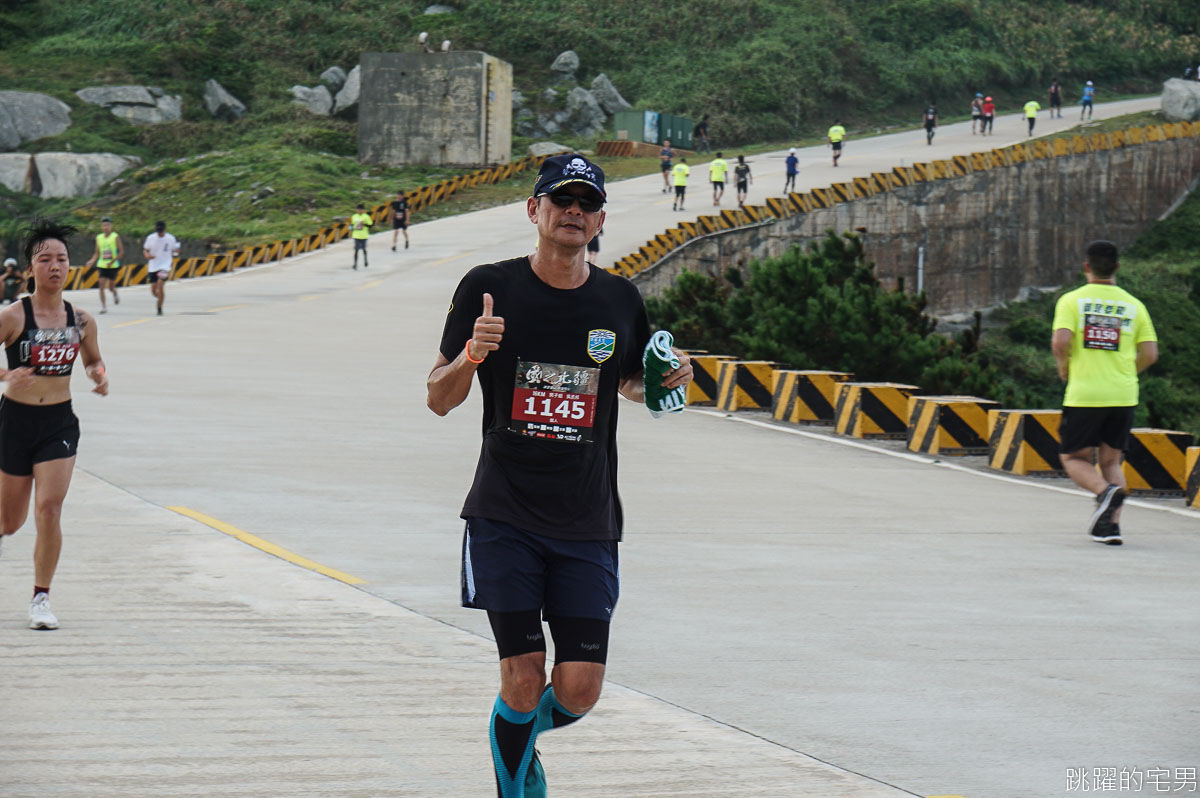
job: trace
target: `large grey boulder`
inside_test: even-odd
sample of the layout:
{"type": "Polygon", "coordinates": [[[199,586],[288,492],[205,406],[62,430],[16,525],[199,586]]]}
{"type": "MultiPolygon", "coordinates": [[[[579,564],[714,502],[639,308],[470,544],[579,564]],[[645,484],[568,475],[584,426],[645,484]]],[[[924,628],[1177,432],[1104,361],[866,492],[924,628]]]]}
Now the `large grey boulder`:
{"type": "Polygon", "coordinates": [[[326,116],[330,115],[334,100],[328,88],[323,85],[313,88],[297,85],[292,87],[291,91],[294,97],[294,103],[306,107],[311,113],[326,116]]]}
{"type": "Polygon", "coordinates": [[[35,161],[42,188],[40,196],[50,198],[84,196],[92,194],[126,170],[142,163],[141,158],[107,153],[91,153],[85,154],[57,152],[35,154],[35,161]]]}
{"type": "Polygon", "coordinates": [[[335,115],[352,118],[357,116],[357,109],[361,87],[361,73],[360,66],[356,65],[347,76],[345,84],[336,96],[333,112],[335,115]]]}
{"type": "Polygon", "coordinates": [[[591,137],[601,135],[607,126],[607,116],[604,110],[590,91],[577,87],[568,92],[566,108],[567,117],[563,123],[568,128],[577,135],[584,137],[591,137]]]}
{"type": "Polygon", "coordinates": [[[135,124],[158,124],[179,121],[182,117],[182,98],[177,95],[167,95],[164,90],[158,87],[136,86],[101,86],[84,88],[75,93],[84,102],[107,108],[117,117],[135,124]]]}
{"type": "Polygon", "coordinates": [[[513,89],[512,94],[512,109],[515,111],[524,106],[526,99],[522,92],[516,89],[513,89]]]}
{"type": "Polygon", "coordinates": [[[593,81],[591,85],[591,92],[601,107],[610,115],[622,110],[628,109],[632,107],[621,95],[611,81],[605,74],[601,73],[593,81]]]}
{"type": "Polygon", "coordinates": [[[21,192],[26,191],[26,179],[32,163],[33,156],[26,153],[5,153],[0,155],[0,184],[14,192],[21,192]]]}
{"type": "Polygon", "coordinates": [[[328,87],[331,93],[336,93],[345,85],[347,78],[347,73],[339,66],[332,66],[320,74],[319,80],[328,87]]]}
{"type": "Polygon", "coordinates": [[[0,154],[0,183],[12,191],[30,193],[46,198],[76,197],[90,195],[126,170],[142,163],[141,158],[104,153],[81,154],[77,153],[52,152],[33,155],[23,153],[0,154]]]}
{"type": "Polygon", "coordinates": [[[102,86],[100,87],[87,87],[76,92],[77,96],[86,103],[108,107],[118,104],[126,104],[156,106],[155,97],[146,86],[102,86]]]}
{"type": "Polygon", "coordinates": [[[537,142],[530,145],[527,149],[529,155],[534,157],[547,156],[565,152],[572,152],[571,148],[565,146],[554,142],[547,142],[537,142]]]}
{"type": "Polygon", "coordinates": [[[14,150],[21,144],[21,138],[16,127],[15,121],[12,117],[6,106],[0,104],[0,152],[14,150]]]}
{"type": "Polygon", "coordinates": [[[550,69],[560,81],[565,81],[574,80],[574,76],[580,65],[580,61],[578,56],[572,49],[559,54],[551,65],[550,69]]]}
{"type": "Polygon", "coordinates": [[[210,114],[215,118],[231,122],[241,118],[246,112],[246,108],[243,103],[231,94],[215,79],[210,79],[205,83],[204,99],[205,105],[210,114]]]}
{"type": "Polygon", "coordinates": [[[1171,122],[1189,121],[1188,122],[1200,121],[1200,82],[1173,78],[1164,82],[1164,90],[1162,96],[1162,112],[1165,118],[1171,122]]]}
{"type": "MultiPolygon", "coordinates": [[[[15,131],[21,142],[60,134],[70,126],[70,108],[64,102],[44,94],[14,91],[0,91],[0,108],[4,108],[11,127],[9,134],[0,134],[11,142],[11,131],[15,131]]],[[[6,149],[13,149],[16,145],[11,145],[6,149]]],[[[0,122],[0,128],[5,126],[0,122]]]]}

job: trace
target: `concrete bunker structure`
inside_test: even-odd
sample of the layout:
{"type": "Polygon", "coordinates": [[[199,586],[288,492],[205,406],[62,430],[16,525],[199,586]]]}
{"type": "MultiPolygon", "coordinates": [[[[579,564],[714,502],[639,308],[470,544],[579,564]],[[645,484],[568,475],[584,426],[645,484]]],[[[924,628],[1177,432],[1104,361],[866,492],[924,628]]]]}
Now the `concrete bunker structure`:
{"type": "Polygon", "coordinates": [[[359,105],[358,160],[395,166],[412,164],[475,167],[509,163],[512,143],[512,65],[478,50],[443,53],[364,53],[360,59],[362,84],[359,105]]]}

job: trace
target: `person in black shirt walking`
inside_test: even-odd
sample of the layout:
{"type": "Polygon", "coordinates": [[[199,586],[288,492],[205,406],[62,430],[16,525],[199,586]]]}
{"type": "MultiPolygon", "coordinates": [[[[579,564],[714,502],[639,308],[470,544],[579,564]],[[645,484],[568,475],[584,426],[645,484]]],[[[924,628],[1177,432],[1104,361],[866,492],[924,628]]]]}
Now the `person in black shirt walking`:
{"type": "Polygon", "coordinates": [[[403,190],[397,192],[397,196],[390,204],[390,213],[394,231],[393,238],[392,251],[396,251],[399,233],[403,232],[405,243],[405,249],[409,248],[409,237],[407,231],[409,220],[409,202],[403,190]]]}
{"type": "MultiPolygon", "coordinates": [[[[427,382],[427,405],[441,417],[464,401],[476,376],[483,394],[483,443],[474,479],[461,514],[466,521],[462,555],[462,605],[487,610],[500,658],[501,688],[493,708],[489,732],[500,798],[545,796],[545,777],[533,742],[539,733],[575,722],[592,708],[600,696],[608,650],[609,626],[619,593],[617,545],[623,521],[616,477],[617,395],[644,402],[643,352],[651,334],[641,296],[632,282],[585,263],[585,249],[603,225],[605,196],[603,170],[577,154],[550,157],[543,163],[527,203],[528,220],[538,228],[538,246],[532,255],[476,267],[463,277],[454,294],[435,364],[427,382]],[[556,661],[546,686],[544,617],[555,642],[556,661]]],[[[693,375],[689,359],[679,351],[680,366],[663,376],[664,387],[687,385],[693,375]]]]}

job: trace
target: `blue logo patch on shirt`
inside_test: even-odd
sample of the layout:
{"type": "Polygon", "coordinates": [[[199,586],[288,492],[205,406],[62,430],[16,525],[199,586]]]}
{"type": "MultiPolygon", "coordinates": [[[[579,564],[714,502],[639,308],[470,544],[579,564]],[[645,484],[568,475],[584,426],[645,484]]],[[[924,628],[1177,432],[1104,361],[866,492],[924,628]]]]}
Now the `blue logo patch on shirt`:
{"type": "Polygon", "coordinates": [[[588,337],[588,354],[591,359],[598,364],[602,363],[611,357],[615,350],[615,333],[609,330],[589,330],[588,337]]]}

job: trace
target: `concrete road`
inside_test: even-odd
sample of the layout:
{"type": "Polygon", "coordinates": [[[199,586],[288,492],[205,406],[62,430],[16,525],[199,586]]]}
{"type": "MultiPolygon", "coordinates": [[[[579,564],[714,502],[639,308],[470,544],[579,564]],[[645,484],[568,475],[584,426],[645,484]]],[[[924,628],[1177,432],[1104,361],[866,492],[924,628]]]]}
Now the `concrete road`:
{"type": "MultiPolygon", "coordinates": [[[[83,432],[78,481],[68,502],[67,543],[54,601],[64,628],[50,635],[23,631],[32,526],[6,542],[0,568],[3,692],[0,720],[20,746],[0,760],[28,795],[54,761],[61,793],[209,794],[237,743],[236,783],[260,795],[483,795],[487,784],[484,722],[495,680],[483,614],[456,607],[461,505],[478,452],[479,395],[442,420],[424,408],[424,386],[453,287],[470,266],[530,251],[535,232],[516,205],[415,226],[410,251],[389,252],[390,232],[373,236],[371,269],[351,272],[348,244],[247,273],[168,285],[168,316],[155,319],[147,289],[131,289],[100,323],[114,394],[101,400],[76,383],[83,432]],[[188,507],[360,580],[360,591],[298,569],[161,508],[188,507]],[[149,744],[155,753],[93,772],[89,759],[149,744]],[[171,696],[181,679],[194,722],[184,723],[171,696]],[[338,664],[360,646],[362,667],[338,664]],[[367,757],[364,772],[343,765],[367,757]]],[[[1009,482],[787,430],[698,411],[659,421],[625,402],[619,439],[627,523],[622,586],[603,712],[544,745],[550,783],[569,795],[960,795],[969,798],[1021,798],[1063,793],[1069,768],[1197,767],[1200,642],[1195,566],[1200,553],[1200,516],[1174,503],[1141,502],[1126,511],[1124,548],[1097,547],[1081,532],[1090,502],[1057,482],[1009,482]]],[[[625,238],[644,240],[674,218],[649,177],[614,185],[606,256],[625,238]]],[[[926,158],[924,141],[907,132],[869,142],[926,158]]]]}

